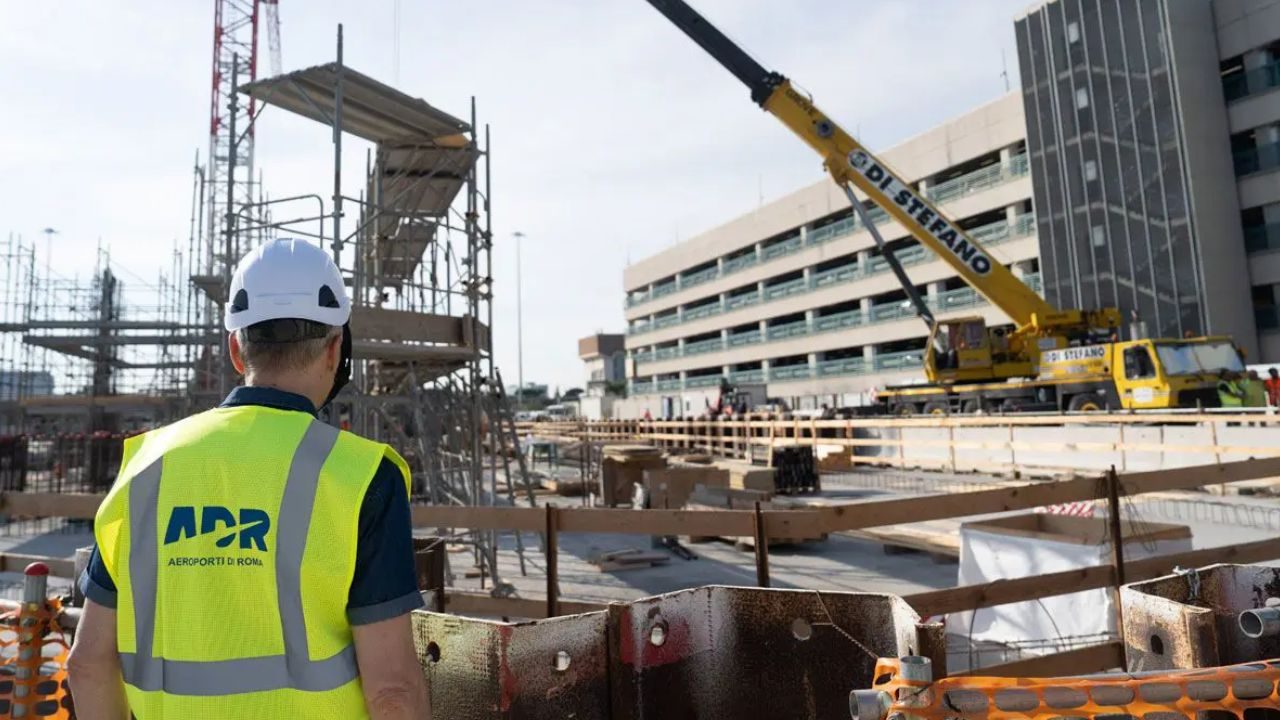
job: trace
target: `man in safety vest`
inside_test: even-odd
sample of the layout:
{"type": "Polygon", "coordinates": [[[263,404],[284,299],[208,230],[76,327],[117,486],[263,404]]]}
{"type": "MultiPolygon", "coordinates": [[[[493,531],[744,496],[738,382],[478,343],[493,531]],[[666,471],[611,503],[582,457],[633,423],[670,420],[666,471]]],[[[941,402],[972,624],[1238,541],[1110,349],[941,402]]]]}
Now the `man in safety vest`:
{"type": "Polygon", "coordinates": [[[271,241],[244,257],[234,273],[225,323],[230,360],[246,380],[216,408],[126,441],[121,471],[95,518],[96,549],[80,582],[87,600],[67,667],[80,720],[188,718],[428,718],[430,713],[423,676],[413,645],[409,613],[422,605],[414,571],[407,465],[393,449],[324,424],[314,416],[348,381],[351,361],[350,304],[339,269],[321,248],[299,240],[271,241]]]}
{"type": "Polygon", "coordinates": [[[1226,370],[1221,370],[1218,375],[1217,389],[1221,407],[1242,407],[1244,403],[1244,391],[1240,386],[1226,370]]]}

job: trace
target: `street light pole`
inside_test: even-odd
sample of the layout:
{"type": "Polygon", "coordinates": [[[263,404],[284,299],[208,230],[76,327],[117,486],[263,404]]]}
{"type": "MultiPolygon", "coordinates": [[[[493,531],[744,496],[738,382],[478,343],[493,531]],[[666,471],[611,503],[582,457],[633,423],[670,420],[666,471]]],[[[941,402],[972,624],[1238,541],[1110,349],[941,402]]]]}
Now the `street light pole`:
{"type": "Polygon", "coordinates": [[[522,271],[521,248],[522,240],[526,234],[518,231],[513,233],[516,243],[516,282],[517,304],[517,379],[518,383],[517,392],[517,403],[520,410],[524,410],[523,392],[524,388],[523,375],[523,333],[522,310],[522,271]]]}

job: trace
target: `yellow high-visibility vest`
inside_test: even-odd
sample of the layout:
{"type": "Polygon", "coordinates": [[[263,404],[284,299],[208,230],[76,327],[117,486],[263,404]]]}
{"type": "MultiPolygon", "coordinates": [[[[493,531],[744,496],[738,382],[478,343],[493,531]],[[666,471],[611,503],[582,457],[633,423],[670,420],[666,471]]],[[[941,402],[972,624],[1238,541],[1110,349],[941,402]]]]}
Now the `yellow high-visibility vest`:
{"type": "Polygon", "coordinates": [[[117,587],[117,621],[119,652],[129,704],[137,719],[182,718],[367,717],[346,610],[348,592],[354,576],[359,513],[366,491],[384,456],[401,468],[408,490],[409,472],[405,461],[391,448],[333,428],[304,413],[254,406],[217,408],[126,441],[120,476],[97,512],[94,531],[101,557],[117,587]]]}

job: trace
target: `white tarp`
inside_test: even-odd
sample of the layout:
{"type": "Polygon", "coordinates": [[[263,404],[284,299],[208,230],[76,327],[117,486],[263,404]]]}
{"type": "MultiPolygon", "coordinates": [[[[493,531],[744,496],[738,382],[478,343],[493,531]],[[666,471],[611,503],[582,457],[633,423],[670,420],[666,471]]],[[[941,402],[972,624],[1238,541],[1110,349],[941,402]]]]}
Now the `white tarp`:
{"type": "MultiPolygon", "coordinates": [[[[1092,635],[1116,631],[1113,595],[1111,589],[1104,588],[952,614],[947,618],[947,632],[970,637],[972,641],[1008,642],[1046,640],[1092,635]]],[[[979,523],[962,525],[958,584],[962,586],[1064,571],[1110,563],[1109,542],[1079,542],[1063,535],[1029,532],[1013,533],[979,523]]],[[[1189,532],[1185,537],[1130,537],[1125,544],[1125,558],[1133,559],[1192,550],[1189,532]]],[[[1105,519],[1070,518],[1071,523],[1094,523],[1105,528],[1105,519]]],[[[1105,529],[1096,534],[1105,539],[1105,529]]]]}

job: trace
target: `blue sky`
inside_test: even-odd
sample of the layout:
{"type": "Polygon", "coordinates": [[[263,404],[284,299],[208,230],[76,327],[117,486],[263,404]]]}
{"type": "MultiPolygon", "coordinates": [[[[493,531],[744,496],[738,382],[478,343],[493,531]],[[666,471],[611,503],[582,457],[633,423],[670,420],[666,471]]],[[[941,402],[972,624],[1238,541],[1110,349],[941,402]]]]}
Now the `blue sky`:
{"type": "MultiPolygon", "coordinates": [[[[744,88],[642,0],[400,0],[399,76],[395,78],[393,0],[280,0],[284,67],[291,70],[332,60],[336,24],[344,23],[347,64],[463,117],[473,94],[493,133],[496,351],[505,378],[515,379],[514,231],[524,231],[525,378],[565,387],[581,383],[576,338],[623,328],[621,275],[625,265],[822,177],[819,158],[748,100],[744,88]]],[[[36,240],[42,227],[56,227],[54,264],[64,276],[89,272],[99,240],[133,274],[150,278],[167,261],[173,240],[187,236],[192,160],[207,144],[213,1],[195,0],[163,2],[62,0],[42,3],[0,2],[0,231],[36,240]]],[[[788,75],[872,148],[884,148],[1003,93],[1002,49],[1014,88],[1018,75],[1012,21],[1028,0],[694,0],[693,4],[767,66],[788,75]]],[[[331,149],[324,127],[277,112],[264,114],[258,130],[257,163],[273,196],[330,191],[331,149]]],[[[357,194],[364,165],[364,145],[347,140],[348,195],[357,194]]]]}

